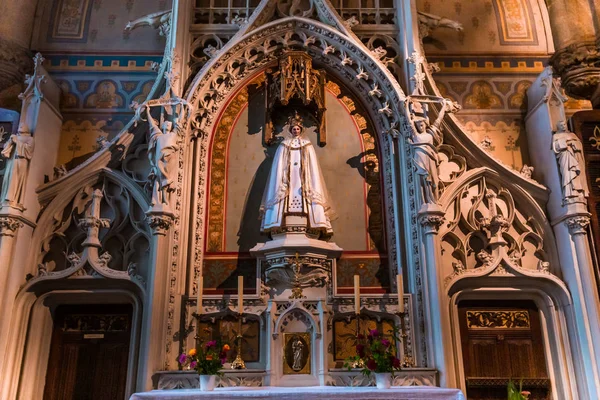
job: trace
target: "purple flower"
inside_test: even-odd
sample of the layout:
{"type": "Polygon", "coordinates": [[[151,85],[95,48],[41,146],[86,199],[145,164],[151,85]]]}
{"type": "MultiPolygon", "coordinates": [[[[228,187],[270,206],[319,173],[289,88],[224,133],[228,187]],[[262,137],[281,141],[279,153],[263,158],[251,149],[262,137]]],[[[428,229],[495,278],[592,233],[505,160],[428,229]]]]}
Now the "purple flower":
{"type": "Polygon", "coordinates": [[[193,369],[195,369],[197,365],[197,361],[192,361],[190,364],[190,368],[193,369]]]}
{"type": "Polygon", "coordinates": [[[226,358],[222,358],[220,359],[221,363],[221,364],[225,364],[227,362],[227,358],[225,357],[226,358]]]}
{"type": "Polygon", "coordinates": [[[372,329],[374,330],[370,330],[369,335],[369,336],[374,337],[378,337],[379,335],[379,333],[377,329],[372,329]]]}
{"type": "Polygon", "coordinates": [[[386,347],[390,346],[391,342],[390,344],[390,341],[384,338],[381,342],[384,347],[386,347]]]}
{"type": "Polygon", "coordinates": [[[357,345],[356,346],[356,350],[359,357],[363,358],[365,355],[364,349],[364,345],[363,344],[359,344],[357,345]]]}
{"type": "Polygon", "coordinates": [[[184,353],[183,353],[178,357],[178,361],[180,364],[184,364],[186,362],[187,358],[186,354],[184,353]]]}
{"type": "Polygon", "coordinates": [[[398,358],[394,357],[393,361],[392,359],[392,364],[393,368],[400,368],[400,360],[398,358]]]}
{"type": "Polygon", "coordinates": [[[207,342],[205,345],[206,348],[215,347],[217,343],[216,340],[212,340],[212,341],[207,342]]]}

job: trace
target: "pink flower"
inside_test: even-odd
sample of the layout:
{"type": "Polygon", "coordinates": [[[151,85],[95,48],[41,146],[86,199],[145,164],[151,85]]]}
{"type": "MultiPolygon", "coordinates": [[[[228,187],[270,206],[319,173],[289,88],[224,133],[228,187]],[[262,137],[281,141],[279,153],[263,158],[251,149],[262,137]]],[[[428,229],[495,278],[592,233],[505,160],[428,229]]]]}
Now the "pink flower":
{"type": "Polygon", "coordinates": [[[521,391],[521,393],[520,394],[526,398],[527,400],[531,394],[531,392],[527,391],[521,391]]]}
{"type": "Polygon", "coordinates": [[[390,344],[390,341],[384,338],[381,342],[384,347],[386,347],[390,346],[391,342],[390,344]]]}
{"type": "Polygon", "coordinates": [[[220,359],[221,363],[221,364],[225,364],[227,362],[227,358],[225,357],[226,358],[222,358],[220,359]]]}
{"type": "Polygon", "coordinates": [[[184,364],[186,362],[187,358],[186,354],[184,353],[183,353],[178,357],[178,361],[180,364],[184,364]]]}
{"type": "Polygon", "coordinates": [[[369,359],[366,365],[369,370],[373,371],[377,368],[377,364],[374,359],[369,359]]]}
{"type": "Polygon", "coordinates": [[[215,347],[217,343],[216,340],[212,340],[212,341],[207,342],[205,345],[206,348],[215,347]]]}
{"type": "Polygon", "coordinates": [[[193,369],[195,369],[197,365],[197,361],[192,361],[190,364],[190,368],[193,369]]]}

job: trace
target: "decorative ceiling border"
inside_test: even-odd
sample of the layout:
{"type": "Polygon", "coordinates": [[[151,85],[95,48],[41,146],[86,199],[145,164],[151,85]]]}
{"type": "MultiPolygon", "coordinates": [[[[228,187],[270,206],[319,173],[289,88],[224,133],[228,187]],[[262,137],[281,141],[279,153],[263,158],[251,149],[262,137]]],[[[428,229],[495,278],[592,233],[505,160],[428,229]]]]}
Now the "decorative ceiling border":
{"type": "Polygon", "coordinates": [[[96,54],[98,55],[72,54],[52,54],[45,56],[45,60],[44,67],[50,72],[63,72],[68,71],[87,72],[91,71],[130,72],[150,72],[157,68],[163,58],[163,54],[151,55],[96,54]]]}
{"type": "Polygon", "coordinates": [[[522,57],[516,58],[488,56],[490,57],[468,57],[446,56],[428,56],[429,63],[437,63],[440,70],[437,74],[447,74],[451,73],[460,74],[471,74],[475,73],[494,74],[522,74],[524,73],[538,75],[542,72],[549,61],[549,57],[522,57]]]}

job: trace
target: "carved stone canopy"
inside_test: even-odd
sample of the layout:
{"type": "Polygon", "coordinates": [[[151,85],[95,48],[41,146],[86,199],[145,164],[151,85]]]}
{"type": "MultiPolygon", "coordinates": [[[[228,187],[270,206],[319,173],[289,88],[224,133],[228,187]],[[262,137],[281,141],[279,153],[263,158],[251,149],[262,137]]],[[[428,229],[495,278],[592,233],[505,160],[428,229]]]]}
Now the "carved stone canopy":
{"type": "Polygon", "coordinates": [[[312,69],[312,59],[305,51],[287,51],[279,58],[277,71],[267,70],[267,81],[265,101],[266,117],[265,142],[270,144],[273,140],[273,117],[277,114],[281,114],[283,108],[298,106],[305,108],[315,117],[319,125],[319,143],[322,147],[326,144],[325,105],[325,71],[312,69]]]}

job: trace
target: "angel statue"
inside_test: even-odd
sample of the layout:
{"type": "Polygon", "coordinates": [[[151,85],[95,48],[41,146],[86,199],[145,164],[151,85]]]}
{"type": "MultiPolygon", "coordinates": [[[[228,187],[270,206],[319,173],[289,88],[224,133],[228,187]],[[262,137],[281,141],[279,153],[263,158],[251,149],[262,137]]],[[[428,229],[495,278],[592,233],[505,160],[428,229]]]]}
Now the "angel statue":
{"type": "Polygon", "coordinates": [[[150,134],[148,148],[148,155],[151,166],[149,178],[152,183],[152,195],[151,206],[154,208],[170,208],[170,201],[171,193],[175,191],[175,185],[178,168],[178,160],[179,142],[177,133],[173,127],[173,121],[165,120],[160,128],[157,121],[151,116],[150,107],[147,107],[147,114],[150,127],[150,134]]]}
{"type": "Polygon", "coordinates": [[[297,113],[288,119],[288,128],[290,136],[282,141],[276,151],[261,203],[261,211],[262,217],[261,230],[268,233],[286,225],[286,216],[305,216],[307,220],[307,227],[312,231],[317,231],[326,236],[331,236],[333,232],[331,225],[332,207],[314,148],[310,140],[303,137],[304,129],[302,118],[297,113]]]}
{"type": "Polygon", "coordinates": [[[439,127],[442,119],[438,116],[434,124],[430,124],[429,119],[426,114],[423,105],[417,101],[411,101],[412,110],[408,114],[411,125],[413,125],[412,136],[412,143],[414,150],[413,164],[421,182],[423,190],[423,199],[424,203],[433,204],[437,204],[439,197],[440,182],[439,179],[439,165],[440,161],[437,151],[437,146],[441,145],[442,137],[439,127]]]}

